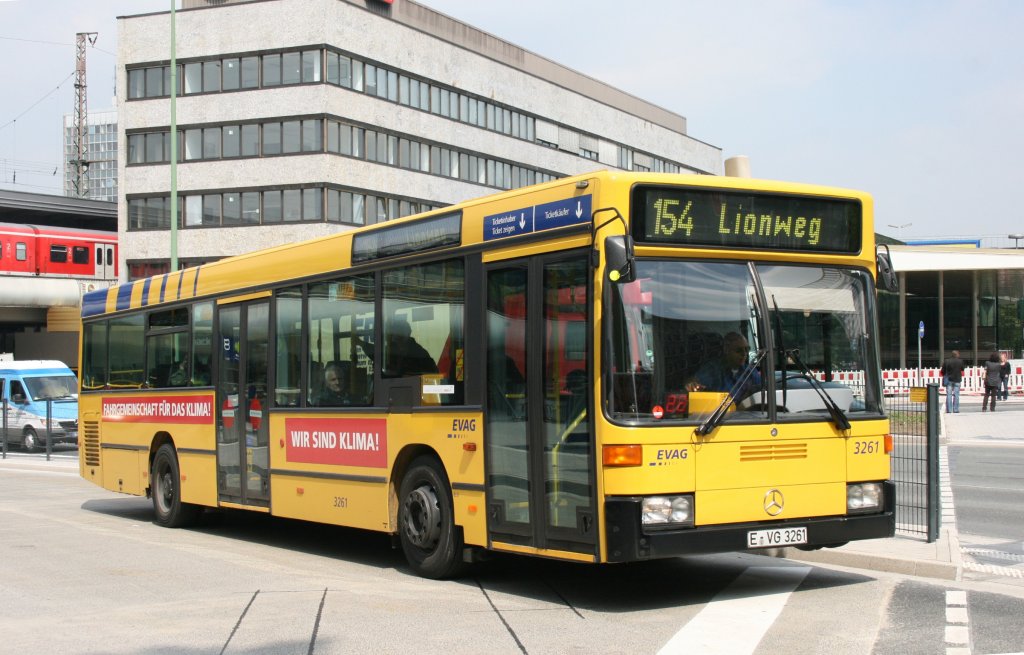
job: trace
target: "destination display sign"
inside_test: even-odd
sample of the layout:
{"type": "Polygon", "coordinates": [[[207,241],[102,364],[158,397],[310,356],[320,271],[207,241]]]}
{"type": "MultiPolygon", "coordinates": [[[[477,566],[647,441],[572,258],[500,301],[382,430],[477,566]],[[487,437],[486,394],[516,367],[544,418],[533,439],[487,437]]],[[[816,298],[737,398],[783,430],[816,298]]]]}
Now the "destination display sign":
{"type": "Polygon", "coordinates": [[[536,232],[585,223],[591,221],[592,195],[585,195],[508,211],[497,214],[485,216],[483,230],[483,241],[514,237],[536,232]]]}
{"type": "Polygon", "coordinates": [[[353,237],[352,252],[352,260],[353,264],[374,260],[379,258],[411,254],[430,249],[458,245],[461,239],[461,212],[455,212],[357,234],[353,237]]]}
{"type": "Polygon", "coordinates": [[[862,206],[857,200],[717,189],[674,187],[639,187],[633,191],[632,213],[634,220],[633,237],[638,242],[751,249],[768,249],[852,254],[861,251],[862,206]]]}

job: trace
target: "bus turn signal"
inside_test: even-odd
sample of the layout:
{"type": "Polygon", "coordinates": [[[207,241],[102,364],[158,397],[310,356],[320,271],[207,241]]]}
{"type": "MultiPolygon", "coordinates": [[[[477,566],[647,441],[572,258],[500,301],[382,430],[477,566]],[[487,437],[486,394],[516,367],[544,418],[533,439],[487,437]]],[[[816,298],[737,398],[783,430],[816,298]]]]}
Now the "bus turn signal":
{"type": "Polygon", "coordinates": [[[608,445],[603,447],[603,462],[605,466],[614,467],[639,466],[642,465],[642,446],[638,445],[608,445]]]}

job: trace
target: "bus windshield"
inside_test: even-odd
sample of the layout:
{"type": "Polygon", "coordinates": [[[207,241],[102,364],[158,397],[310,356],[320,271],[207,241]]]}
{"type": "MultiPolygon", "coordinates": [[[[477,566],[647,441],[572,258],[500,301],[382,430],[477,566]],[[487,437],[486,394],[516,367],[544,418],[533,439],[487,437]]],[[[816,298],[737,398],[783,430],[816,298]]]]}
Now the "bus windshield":
{"type": "Polygon", "coordinates": [[[779,420],[832,420],[838,411],[844,418],[878,417],[882,411],[877,381],[877,351],[870,327],[870,279],[867,273],[853,269],[779,264],[637,260],[637,280],[612,287],[611,323],[606,342],[610,347],[607,393],[610,418],[632,422],[703,421],[715,410],[728,409],[721,422],[779,420]]]}

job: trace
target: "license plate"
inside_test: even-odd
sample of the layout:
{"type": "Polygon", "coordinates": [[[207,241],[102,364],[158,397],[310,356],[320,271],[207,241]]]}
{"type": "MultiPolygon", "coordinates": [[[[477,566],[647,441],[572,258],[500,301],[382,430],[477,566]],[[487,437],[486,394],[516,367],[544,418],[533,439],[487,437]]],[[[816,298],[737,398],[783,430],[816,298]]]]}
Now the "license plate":
{"type": "Polygon", "coordinates": [[[791,527],[778,529],[751,531],[747,532],[747,548],[755,548],[780,547],[784,546],[806,544],[808,540],[806,527],[791,527]]]}

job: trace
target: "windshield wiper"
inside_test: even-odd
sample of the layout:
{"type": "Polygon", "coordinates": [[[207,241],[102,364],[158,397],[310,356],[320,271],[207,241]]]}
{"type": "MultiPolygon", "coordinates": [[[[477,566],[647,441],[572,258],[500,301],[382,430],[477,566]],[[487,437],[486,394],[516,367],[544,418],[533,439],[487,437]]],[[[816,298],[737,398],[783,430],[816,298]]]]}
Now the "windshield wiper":
{"type": "Polygon", "coordinates": [[[757,354],[753,362],[749,364],[746,369],[716,409],[712,413],[695,431],[698,436],[705,436],[711,432],[720,424],[727,412],[729,406],[736,401],[736,395],[745,385],[747,381],[756,370],[758,370],[760,363],[767,354],[767,349],[760,349],[757,354]]]}
{"type": "Polygon", "coordinates": [[[791,356],[793,360],[802,371],[812,387],[816,391],[828,410],[836,426],[843,431],[850,430],[852,426],[845,414],[832,397],[826,392],[824,388],[811,371],[802,361],[799,356],[799,349],[795,349],[786,352],[786,355],[791,356]]]}

